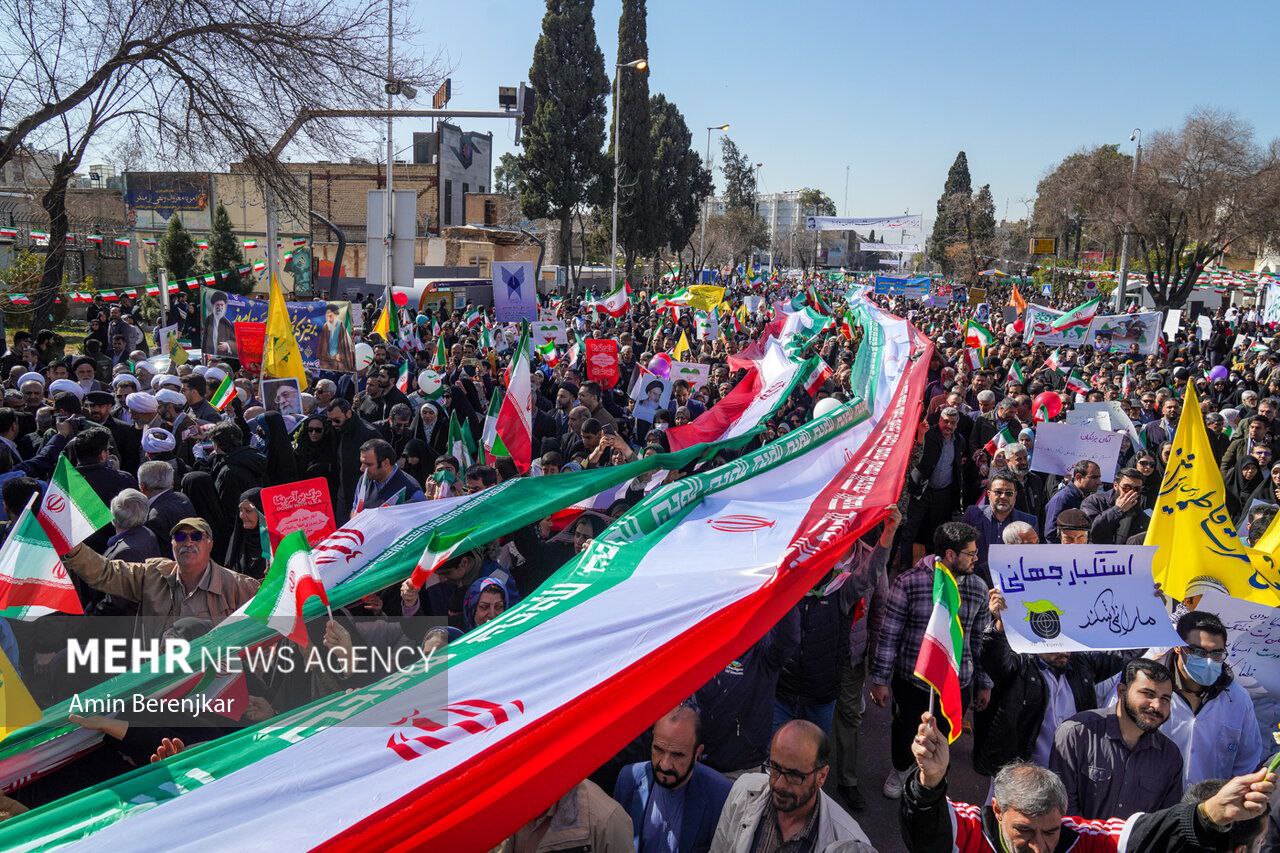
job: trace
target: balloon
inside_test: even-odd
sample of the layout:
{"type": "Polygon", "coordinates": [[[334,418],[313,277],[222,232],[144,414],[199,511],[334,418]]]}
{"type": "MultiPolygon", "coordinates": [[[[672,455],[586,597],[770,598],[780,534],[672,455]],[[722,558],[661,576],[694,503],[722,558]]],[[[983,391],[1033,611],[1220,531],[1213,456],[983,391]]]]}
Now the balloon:
{"type": "Polygon", "coordinates": [[[1063,400],[1055,391],[1044,391],[1035,397],[1033,401],[1033,421],[1040,422],[1056,418],[1063,411],[1063,400]]]}
{"type": "Polygon", "coordinates": [[[668,353],[660,352],[653,356],[647,368],[655,375],[665,379],[669,378],[671,369],[672,361],[671,357],[668,353]]]}
{"type": "Polygon", "coordinates": [[[1227,381],[1229,374],[1228,368],[1223,365],[1217,365],[1212,368],[1209,373],[1209,379],[1214,382],[1219,381],[1227,381]]]}
{"type": "Polygon", "coordinates": [[[368,344],[364,342],[360,342],[354,345],[355,362],[357,371],[366,370],[372,362],[373,356],[373,348],[368,344]]]}
{"type": "Polygon", "coordinates": [[[402,291],[394,291],[392,295],[392,300],[397,306],[404,307],[408,301],[408,294],[402,291]]]}
{"type": "Polygon", "coordinates": [[[1015,322],[1013,325],[1014,331],[1019,334],[1023,334],[1025,330],[1025,320],[1020,317],[1015,322]]]}
{"type": "Polygon", "coordinates": [[[439,393],[442,383],[441,375],[436,371],[428,368],[421,371],[418,375],[417,380],[418,386],[425,396],[431,398],[439,393]]]}
{"type": "Polygon", "coordinates": [[[818,418],[831,412],[840,407],[841,403],[837,400],[831,397],[827,397],[818,401],[814,408],[814,419],[818,418]]]}

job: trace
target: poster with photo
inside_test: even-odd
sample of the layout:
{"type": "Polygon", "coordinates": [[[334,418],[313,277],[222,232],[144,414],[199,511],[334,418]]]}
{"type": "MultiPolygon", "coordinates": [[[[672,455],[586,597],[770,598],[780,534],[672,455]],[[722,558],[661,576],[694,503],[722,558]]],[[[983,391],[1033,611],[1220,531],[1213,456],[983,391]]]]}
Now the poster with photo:
{"type": "Polygon", "coordinates": [[[285,379],[268,379],[263,382],[263,396],[266,409],[277,411],[284,415],[289,415],[296,418],[302,416],[302,408],[298,380],[291,378],[285,379]]]}
{"type": "Polygon", "coordinates": [[[671,381],[645,370],[639,370],[630,392],[630,396],[636,403],[632,414],[637,420],[653,423],[657,412],[670,404],[672,385],[671,381]]]}

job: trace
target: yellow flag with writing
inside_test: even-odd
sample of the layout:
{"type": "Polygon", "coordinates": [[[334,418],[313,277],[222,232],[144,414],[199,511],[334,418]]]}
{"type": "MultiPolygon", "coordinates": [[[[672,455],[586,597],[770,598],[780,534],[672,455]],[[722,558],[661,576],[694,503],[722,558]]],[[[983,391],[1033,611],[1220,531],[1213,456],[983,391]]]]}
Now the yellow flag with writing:
{"type": "Polygon", "coordinates": [[[300,389],[306,389],[307,379],[300,351],[284,298],[277,279],[272,276],[264,338],[262,368],[264,376],[297,379],[300,389]]]}
{"type": "Polygon", "coordinates": [[[1183,599],[1189,584],[1203,581],[1222,588],[1231,596],[1275,607],[1280,605],[1280,575],[1275,554],[1262,549],[1274,549],[1271,539],[1280,539],[1280,533],[1260,540],[1258,550],[1242,545],[1225,502],[1224,481],[1210,446],[1194,386],[1188,383],[1183,409],[1144,544],[1158,546],[1152,564],[1154,579],[1167,594],[1183,599]]]}
{"type": "Polygon", "coordinates": [[[723,300],[725,288],[721,286],[707,285],[693,285],[688,288],[689,292],[689,305],[697,309],[710,312],[723,300]]]}
{"type": "Polygon", "coordinates": [[[41,719],[42,712],[21,680],[6,654],[0,649],[0,741],[18,729],[34,724],[41,719]]]}
{"type": "Polygon", "coordinates": [[[189,361],[189,355],[186,350],[179,341],[176,333],[171,330],[168,334],[168,345],[170,357],[173,364],[179,366],[189,361]]]}
{"type": "Polygon", "coordinates": [[[678,361],[685,361],[690,352],[690,349],[685,331],[683,329],[678,341],[672,351],[671,355],[673,360],[678,361]]]}

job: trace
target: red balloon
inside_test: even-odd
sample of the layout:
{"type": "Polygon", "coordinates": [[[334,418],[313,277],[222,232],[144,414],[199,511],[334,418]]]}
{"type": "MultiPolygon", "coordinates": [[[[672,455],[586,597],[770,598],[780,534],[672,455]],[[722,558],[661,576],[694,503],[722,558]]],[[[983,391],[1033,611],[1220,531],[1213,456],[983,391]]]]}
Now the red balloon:
{"type": "Polygon", "coordinates": [[[408,294],[401,291],[395,291],[392,295],[392,300],[397,306],[404,307],[408,301],[408,294]]]}
{"type": "Polygon", "coordinates": [[[1056,418],[1063,411],[1063,400],[1055,391],[1044,391],[1035,397],[1033,401],[1033,421],[1040,422],[1056,418]]]}
{"type": "Polygon", "coordinates": [[[1025,330],[1025,322],[1023,318],[1019,317],[1014,323],[1014,330],[1019,334],[1023,334],[1025,330]]]}

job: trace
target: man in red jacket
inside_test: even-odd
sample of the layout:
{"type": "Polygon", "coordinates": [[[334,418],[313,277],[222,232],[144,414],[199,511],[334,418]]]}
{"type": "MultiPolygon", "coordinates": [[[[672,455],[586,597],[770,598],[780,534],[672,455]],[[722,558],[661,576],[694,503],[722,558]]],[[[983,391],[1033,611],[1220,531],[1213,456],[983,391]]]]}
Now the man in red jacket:
{"type": "Polygon", "coordinates": [[[935,726],[932,714],[925,712],[911,747],[918,770],[909,776],[904,787],[900,816],[902,836],[910,853],[1067,853],[1122,853],[1233,850],[1232,824],[1253,819],[1267,811],[1276,776],[1264,770],[1228,781],[1211,796],[1197,803],[1184,803],[1154,812],[1136,814],[1126,819],[1090,820],[1066,816],[1067,796],[1061,780],[1049,770],[1026,762],[1007,765],[996,777],[993,803],[985,807],[954,803],[946,799],[946,775],[949,764],[949,741],[935,726]]]}

